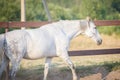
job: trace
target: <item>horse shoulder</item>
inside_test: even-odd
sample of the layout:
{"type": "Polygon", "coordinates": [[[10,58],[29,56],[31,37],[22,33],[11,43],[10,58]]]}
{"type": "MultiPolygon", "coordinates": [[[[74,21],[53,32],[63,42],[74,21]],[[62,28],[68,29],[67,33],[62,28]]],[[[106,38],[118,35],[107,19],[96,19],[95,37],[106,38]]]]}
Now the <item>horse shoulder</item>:
{"type": "Polygon", "coordinates": [[[56,49],[57,53],[56,51],[57,55],[59,55],[65,51],[68,51],[70,40],[64,35],[59,35],[61,36],[56,36],[55,39],[56,49]]]}

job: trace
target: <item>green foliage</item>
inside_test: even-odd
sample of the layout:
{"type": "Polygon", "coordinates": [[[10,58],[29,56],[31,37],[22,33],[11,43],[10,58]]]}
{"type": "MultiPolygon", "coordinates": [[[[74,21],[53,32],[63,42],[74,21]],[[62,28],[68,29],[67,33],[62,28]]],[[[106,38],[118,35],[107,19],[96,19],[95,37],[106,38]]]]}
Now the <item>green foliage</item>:
{"type": "MultiPolygon", "coordinates": [[[[93,18],[94,19],[109,19],[107,20],[119,19],[120,17],[120,0],[90,0],[92,1],[86,0],[47,0],[49,10],[50,10],[51,15],[53,19],[53,20],[66,19],[77,19],[86,18],[84,17],[89,16],[93,18]]],[[[0,21],[20,21],[20,0],[1,0],[0,3],[0,11],[1,9],[0,16],[0,21]]],[[[41,0],[26,0],[26,17],[27,21],[32,21],[47,20],[47,17],[41,0]]]]}
{"type": "Polygon", "coordinates": [[[0,21],[18,21],[20,18],[20,6],[19,2],[21,1],[17,0],[18,1],[10,0],[1,0],[0,3],[0,11],[1,9],[0,16],[0,21]]]}
{"type": "Polygon", "coordinates": [[[112,7],[117,11],[120,12],[120,0],[114,0],[112,3],[112,7]]]}
{"type": "Polygon", "coordinates": [[[27,21],[40,21],[41,20],[42,21],[47,20],[47,17],[43,7],[42,0],[26,0],[26,17],[27,21]]]}
{"type": "Polygon", "coordinates": [[[52,16],[53,21],[54,20],[58,20],[63,19],[61,20],[70,19],[72,18],[70,9],[64,8],[61,7],[57,5],[55,7],[55,5],[51,3],[51,4],[48,5],[50,9],[50,12],[52,16]]]}
{"type": "Polygon", "coordinates": [[[0,28],[0,33],[5,33],[5,29],[4,28],[0,28]]]}
{"type": "Polygon", "coordinates": [[[103,27],[98,27],[99,32],[103,34],[112,35],[113,34],[120,35],[120,26],[108,26],[110,27],[106,26],[101,26],[103,27]]]}

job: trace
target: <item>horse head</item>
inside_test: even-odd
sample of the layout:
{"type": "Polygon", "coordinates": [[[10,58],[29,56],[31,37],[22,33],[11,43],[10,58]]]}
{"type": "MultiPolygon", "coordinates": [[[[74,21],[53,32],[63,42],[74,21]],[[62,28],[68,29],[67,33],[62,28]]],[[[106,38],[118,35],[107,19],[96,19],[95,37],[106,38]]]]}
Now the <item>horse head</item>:
{"type": "Polygon", "coordinates": [[[98,45],[100,45],[102,43],[102,39],[100,35],[94,22],[88,17],[87,16],[86,23],[87,24],[85,28],[84,27],[84,32],[83,33],[94,40],[97,44],[98,45]]]}

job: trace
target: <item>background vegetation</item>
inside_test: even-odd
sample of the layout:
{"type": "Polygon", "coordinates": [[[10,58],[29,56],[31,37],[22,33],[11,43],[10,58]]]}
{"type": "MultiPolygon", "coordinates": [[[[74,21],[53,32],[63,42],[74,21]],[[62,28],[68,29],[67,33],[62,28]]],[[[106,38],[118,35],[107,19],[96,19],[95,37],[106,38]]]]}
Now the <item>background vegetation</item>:
{"type": "MultiPolygon", "coordinates": [[[[46,0],[48,5],[48,7],[50,11],[53,21],[63,19],[72,19],[70,20],[77,19],[82,19],[88,16],[92,17],[93,19],[108,20],[116,20],[120,19],[120,0],[87,0],[46,0]]],[[[0,22],[3,21],[20,21],[20,0],[0,0],[0,22]]],[[[45,11],[43,7],[42,0],[26,0],[26,20],[29,21],[46,21],[47,19],[47,17],[45,11]]],[[[120,27],[102,27],[102,29],[99,29],[102,33],[111,35],[111,34],[115,33],[116,34],[120,34],[120,27]]]]}
{"type": "MultiPolygon", "coordinates": [[[[94,19],[101,20],[119,20],[120,18],[120,0],[46,0],[52,17],[53,21],[63,19],[68,19],[72,20],[77,19],[82,19],[87,17],[85,16],[89,16],[94,19]]],[[[108,55],[88,56],[83,56],[71,57],[71,58],[73,62],[76,66],[78,75],[81,77],[87,76],[91,74],[101,73],[105,74],[105,75],[114,70],[120,70],[120,59],[119,54],[115,55],[108,55]]],[[[100,27],[98,28],[101,33],[110,35],[112,36],[105,35],[101,35],[103,40],[103,44],[100,46],[96,46],[96,44],[91,41],[92,40],[85,38],[87,37],[80,36],[71,41],[70,50],[75,50],[90,49],[94,49],[115,48],[119,48],[120,46],[119,41],[120,43],[120,38],[119,38],[111,34],[120,34],[120,27],[115,27],[112,26],[108,27],[100,27]]],[[[42,59],[38,60],[34,60],[36,61],[30,60],[22,60],[20,67],[20,69],[17,75],[18,80],[38,80],[43,78],[43,76],[44,60],[42,59]]],[[[20,21],[20,0],[0,0],[0,22],[15,21],[20,21]]],[[[43,7],[42,0],[26,0],[26,20],[29,21],[47,21],[47,17],[43,7]]],[[[66,69],[66,67],[61,59],[55,58],[52,65],[53,69],[51,72],[56,73],[49,77],[54,78],[53,76],[56,75],[60,78],[58,78],[55,79],[59,80],[63,80],[61,78],[65,78],[65,80],[69,80],[71,79],[66,79],[66,77],[67,74],[71,73],[69,69],[66,69]],[[61,69],[65,69],[63,73],[63,70],[59,74],[59,70],[54,69],[57,67],[60,69],[59,67],[63,67],[61,69]],[[61,77],[62,73],[65,77],[61,77]]],[[[4,30],[0,28],[0,34],[4,30]]],[[[69,77],[71,78],[71,74],[69,77]]],[[[54,79],[49,79],[52,80],[55,80],[54,79]]]]}

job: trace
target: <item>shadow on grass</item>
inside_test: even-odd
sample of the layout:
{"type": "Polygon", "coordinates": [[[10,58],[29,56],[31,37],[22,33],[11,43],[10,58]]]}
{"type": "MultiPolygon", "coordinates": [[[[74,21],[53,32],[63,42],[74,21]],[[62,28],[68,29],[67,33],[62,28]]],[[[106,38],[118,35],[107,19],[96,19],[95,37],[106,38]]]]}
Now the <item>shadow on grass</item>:
{"type": "Polygon", "coordinates": [[[94,74],[100,73],[102,78],[103,78],[109,74],[109,72],[113,71],[120,70],[120,62],[111,62],[107,63],[109,62],[105,62],[103,63],[98,65],[84,66],[77,66],[76,69],[77,72],[79,77],[83,77],[88,76],[94,74]]]}

